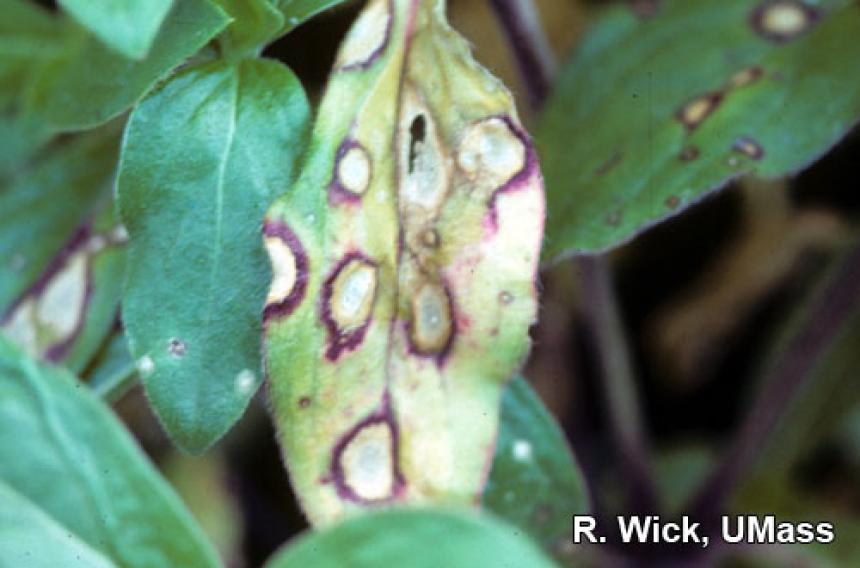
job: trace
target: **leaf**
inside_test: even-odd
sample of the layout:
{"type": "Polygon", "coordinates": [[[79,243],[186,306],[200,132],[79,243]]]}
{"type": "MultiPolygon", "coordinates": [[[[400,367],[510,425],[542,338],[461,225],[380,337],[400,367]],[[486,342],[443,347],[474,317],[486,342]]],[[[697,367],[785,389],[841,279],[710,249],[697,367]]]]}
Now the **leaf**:
{"type": "MultiPolygon", "coordinates": [[[[793,368],[805,368],[804,374],[796,379],[801,382],[799,388],[795,389],[763,446],[757,448],[756,460],[758,472],[772,477],[785,473],[821,441],[835,432],[841,423],[860,402],[860,392],[857,388],[856,372],[860,365],[860,300],[853,289],[843,286],[837,289],[836,282],[856,286],[860,279],[860,254],[855,250],[847,254],[838,255],[831,268],[809,295],[809,299],[792,314],[768,356],[763,369],[772,372],[776,365],[790,361],[793,368]],[[806,344],[798,344],[795,339],[808,329],[819,344],[818,349],[806,344]],[[826,302],[827,312],[821,311],[826,302]]],[[[770,382],[782,377],[764,374],[762,389],[767,388],[770,382]]],[[[782,391],[774,396],[783,396],[782,391]]]]}
{"type": "Polygon", "coordinates": [[[501,426],[491,473],[483,497],[484,506],[500,517],[527,532],[546,550],[559,554],[567,549],[561,545],[570,541],[571,515],[588,513],[590,502],[582,476],[559,426],[525,379],[518,377],[507,388],[502,398],[501,426]]]}
{"type": "Polygon", "coordinates": [[[501,391],[529,349],[528,329],[536,315],[536,274],[544,212],[542,184],[531,143],[519,124],[509,91],[473,60],[466,43],[445,21],[443,1],[374,0],[367,5],[340,48],[299,181],[268,212],[263,231],[274,274],[264,314],[266,360],[280,441],[295,490],[312,523],[323,524],[370,507],[405,502],[475,506],[480,500],[494,451],[501,391]]]}
{"type": "Polygon", "coordinates": [[[127,283],[122,313],[133,356],[137,359],[149,399],[171,438],[187,451],[201,452],[217,440],[240,416],[263,379],[260,361],[260,317],[269,273],[258,233],[267,202],[290,186],[294,161],[305,145],[309,107],[300,83],[286,67],[269,60],[249,60],[238,63],[215,62],[185,70],[137,106],[129,120],[122,154],[118,186],[119,211],[130,236],[127,283]]]}
{"type": "Polygon", "coordinates": [[[126,335],[121,332],[116,332],[107,342],[102,351],[88,369],[85,377],[89,386],[97,396],[110,403],[116,401],[133,385],[137,369],[136,364],[129,350],[126,335]]]}
{"type": "Polygon", "coordinates": [[[122,113],[139,100],[154,84],[187,58],[195,53],[228,24],[229,20],[226,14],[206,0],[177,0],[153,42],[153,47],[147,56],[139,61],[130,60],[115,53],[83,30],[71,26],[65,31],[66,45],[61,56],[53,58],[42,66],[38,77],[28,92],[28,108],[60,130],[87,129],[102,123],[122,113]]]}
{"type": "MultiPolygon", "coordinates": [[[[83,221],[60,251],[59,250],[24,294],[17,298],[0,318],[0,327],[6,335],[22,346],[29,355],[55,362],[60,362],[75,372],[81,371],[99,349],[115,322],[119,308],[125,260],[125,230],[114,221],[112,200],[102,201],[100,213],[95,218],[83,221]]],[[[109,172],[114,170],[112,163],[109,172]]]]}
{"type": "Polygon", "coordinates": [[[278,35],[284,25],[284,15],[268,0],[216,0],[226,12],[232,16],[233,21],[219,38],[223,49],[229,54],[236,55],[247,54],[253,56],[258,55],[266,43],[278,35]]]}
{"type": "Polygon", "coordinates": [[[127,58],[140,59],[146,56],[160,27],[172,5],[174,0],[59,0],[59,4],[78,21],[108,46],[127,58]]]}
{"type": "Polygon", "coordinates": [[[360,516],[346,521],[322,532],[311,533],[288,545],[267,562],[266,568],[299,568],[310,566],[317,568],[376,568],[382,566],[408,566],[412,568],[463,568],[479,566],[513,566],[527,568],[550,568],[554,566],[532,543],[513,528],[488,517],[469,516],[464,514],[424,509],[394,509],[360,516]]]}
{"type": "Polygon", "coordinates": [[[36,161],[28,165],[0,188],[0,261],[3,265],[0,275],[0,307],[2,311],[34,282],[53,258],[71,238],[83,220],[94,213],[99,201],[109,192],[117,156],[118,141],[116,129],[105,129],[52,146],[36,161]]]}
{"type": "Polygon", "coordinates": [[[0,338],[0,479],[39,507],[71,533],[124,568],[219,567],[215,553],[181,502],[153,467],[122,425],[88,389],[63,370],[34,363],[10,343],[0,338]]]}
{"type": "Polygon", "coordinates": [[[278,7],[284,16],[285,20],[285,27],[281,33],[283,34],[288,33],[309,19],[344,2],[346,0],[275,0],[278,7]]]}
{"type": "Polygon", "coordinates": [[[33,71],[45,58],[59,53],[62,43],[57,38],[61,31],[54,18],[45,10],[29,0],[0,0],[0,9],[5,17],[0,22],[0,147],[4,148],[0,156],[0,180],[3,180],[21,166],[37,149],[45,144],[51,136],[49,130],[40,118],[22,112],[21,106],[23,95],[34,75],[33,71]]]}
{"type": "Polygon", "coordinates": [[[116,566],[106,558],[95,551],[50,518],[31,502],[0,481],[0,562],[4,567],[53,568],[60,566],[67,568],[111,568],[116,566]]]}
{"type": "Polygon", "coordinates": [[[835,144],[860,117],[860,79],[855,65],[860,55],[860,5],[850,0],[767,2],[691,0],[664,0],[652,17],[640,21],[627,5],[610,9],[595,25],[561,75],[541,119],[536,137],[548,186],[547,259],[578,252],[598,252],[620,245],[646,228],[685,208],[738,175],[750,172],[770,179],[799,171],[835,144]],[[797,27],[769,31],[760,22],[797,27]]]}

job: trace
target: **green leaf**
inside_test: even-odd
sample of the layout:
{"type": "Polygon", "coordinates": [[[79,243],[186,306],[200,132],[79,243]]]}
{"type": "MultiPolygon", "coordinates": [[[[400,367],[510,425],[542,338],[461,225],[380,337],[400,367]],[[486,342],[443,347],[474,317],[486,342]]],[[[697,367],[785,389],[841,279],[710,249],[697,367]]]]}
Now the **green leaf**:
{"type": "Polygon", "coordinates": [[[346,566],[353,568],[377,568],[381,566],[408,566],[412,568],[469,568],[479,566],[506,566],[528,568],[550,568],[555,565],[543,555],[537,547],[514,528],[488,517],[481,517],[429,509],[391,509],[380,512],[373,512],[353,518],[322,532],[311,533],[288,545],[268,561],[266,568],[340,568],[346,566]]]}
{"type": "Polygon", "coordinates": [[[651,18],[638,19],[627,5],[611,8],[595,25],[561,75],[543,115],[536,137],[541,156],[548,195],[547,242],[543,253],[549,259],[572,253],[601,251],[619,245],[651,225],[686,207],[740,174],[751,172],[764,177],[778,177],[798,171],[835,144],[860,117],[860,77],[855,68],[860,55],[860,5],[851,0],[820,0],[801,10],[796,3],[752,3],[745,0],[664,0],[651,18]],[[799,23],[800,32],[778,37],[756,30],[760,6],[764,10],[783,9],[792,12],[766,21],[799,23]]]}
{"type": "Polygon", "coordinates": [[[570,539],[571,515],[588,513],[590,505],[584,481],[563,434],[555,420],[526,381],[520,377],[510,384],[503,395],[500,431],[493,465],[483,499],[483,505],[502,518],[527,532],[546,549],[559,554],[567,549],[559,546],[570,539]]]}
{"type": "Polygon", "coordinates": [[[123,316],[133,355],[140,363],[142,378],[152,405],[171,437],[185,450],[200,452],[213,443],[238,419],[263,378],[260,363],[261,311],[270,274],[259,231],[267,203],[290,187],[294,161],[305,145],[309,114],[308,104],[298,79],[285,67],[270,60],[249,60],[235,64],[216,62],[185,70],[141,103],[133,112],[127,128],[118,183],[120,215],[131,236],[123,316]]]}
{"type": "Polygon", "coordinates": [[[113,402],[119,399],[133,385],[136,378],[136,364],[129,350],[126,335],[121,332],[117,332],[110,338],[102,351],[88,369],[86,379],[90,387],[96,395],[108,402],[113,402]]]}
{"type": "Polygon", "coordinates": [[[38,506],[71,533],[124,568],[219,567],[216,555],[181,502],[152,466],[130,435],[112,413],[83,385],[62,369],[37,364],[8,342],[0,338],[0,479],[38,506]]]}
{"type": "Polygon", "coordinates": [[[59,0],[59,4],[79,22],[88,29],[105,44],[126,57],[134,59],[142,59],[148,52],[165,17],[173,4],[173,0],[59,0]]]}
{"type": "Polygon", "coordinates": [[[4,16],[0,24],[0,147],[3,151],[0,155],[0,178],[5,178],[18,168],[40,147],[50,138],[50,133],[44,122],[37,117],[22,112],[21,106],[23,95],[34,75],[34,71],[46,57],[55,56],[61,51],[62,42],[57,38],[62,34],[57,22],[45,9],[28,0],[0,0],[0,11],[4,16]]]}
{"type": "Polygon", "coordinates": [[[40,68],[39,75],[28,92],[28,104],[31,111],[43,117],[59,130],[86,129],[106,121],[126,110],[145,94],[154,84],[187,58],[195,53],[228,24],[229,17],[207,0],[176,0],[175,4],[158,33],[147,57],[139,61],[130,60],[115,53],[85,31],[70,25],[66,32],[66,44],[61,56],[53,58],[40,68]]]}
{"type": "Polygon", "coordinates": [[[297,27],[309,19],[324,11],[343,3],[346,0],[276,0],[277,6],[283,14],[285,19],[285,27],[281,33],[284,34],[297,27]]]}
{"type": "Polygon", "coordinates": [[[0,564],[5,567],[52,568],[61,566],[65,568],[111,568],[115,565],[50,518],[31,502],[0,480],[0,564]]]}
{"type": "Polygon", "coordinates": [[[229,15],[233,16],[233,21],[219,38],[223,50],[228,54],[236,56],[249,55],[256,55],[260,52],[267,42],[276,37],[284,26],[284,15],[267,0],[216,0],[229,15]]]}

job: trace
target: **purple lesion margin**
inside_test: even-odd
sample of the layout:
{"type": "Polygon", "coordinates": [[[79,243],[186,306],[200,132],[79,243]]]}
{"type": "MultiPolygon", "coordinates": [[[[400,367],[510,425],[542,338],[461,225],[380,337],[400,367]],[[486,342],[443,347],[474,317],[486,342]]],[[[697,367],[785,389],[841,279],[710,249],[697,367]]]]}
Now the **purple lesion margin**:
{"type": "Polygon", "coordinates": [[[281,301],[269,303],[264,307],[263,314],[264,324],[271,319],[284,317],[292,313],[303,299],[307,290],[309,275],[309,259],[297,235],[284,222],[267,220],[264,224],[263,231],[264,236],[278,238],[288,247],[294,256],[296,268],[296,280],[290,293],[281,301]]]}
{"type": "Polygon", "coordinates": [[[383,40],[380,44],[365,60],[353,63],[340,67],[338,71],[345,71],[366,70],[378,60],[389,45],[393,29],[394,15],[394,4],[393,0],[388,0],[387,4],[388,8],[388,15],[383,40]]]}
{"type": "MultiPolygon", "coordinates": [[[[5,326],[11,319],[16,310],[27,300],[41,296],[50,283],[66,265],[71,257],[85,247],[92,234],[92,227],[90,222],[86,222],[76,229],[60,250],[51,260],[47,266],[32,285],[27,289],[14,301],[0,318],[0,325],[5,326]]],[[[93,293],[92,270],[92,260],[87,254],[86,265],[86,285],[83,302],[73,331],[64,339],[45,348],[43,358],[52,362],[56,362],[62,359],[68,352],[80,334],[84,326],[85,314],[89,306],[93,293]]]]}
{"type": "Polygon", "coordinates": [[[535,176],[541,177],[537,153],[529,136],[509,115],[494,115],[481,120],[483,121],[492,120],[493,118],[501,120],[522,143],[526,153],[523,167],[506,182],[494,191],[489,200],[489,221],[495,231],[498,227],[498,214],[496,205],[499,195],[505,193],[512,193],[529,186],[535,176]]]}
{"type": "Polygon", "coordinates": [[[399,430],[393,415],[389,391],[386,389],[379,409],[356,424],[346,433],[342,436],[333,449],[330,470],[330,476],[327,480],[333,482],[338,495],[343,500],[366,506],[383,504],[398,500],[406,490],[406,482],[400,468],[399,451],[399,430]],[[361,497],[347,484],[341,461],[343,453],[350,443],[362,429],[378,424],[386,424],[391,432],[391,445],[390,450],[392,468],[393,484],[391,493],[385,498],[370,500],[361,497]]]}
{"type": "MultiPolygon", "coordinates": [[[[358,328],[347,331],[341,330],[332,316],[331,302],[333,295],[335,282],[339,274],[350,262],[357,261],[372,267],[378,272],[378,264],[366,255],[358,251],[353,251],[346,254],[336,265],[324,283],[320,309],[321,313],[321,318],[327,329],[329,338],[326,353],[326,358],[334,363],[344,351],[351,351],[360,345],[373,319],[371,306],[371,314],[358,328]]],[[[375,305],[376,297],[378,290],[378,274],[374,289],[374,296],[371,301],[371,305],[375,305]]]]}
{"type": "Polygon", "coordinates": [[[444,367],[450,353],[459,330],[458,325],[458,312],[456,302],[448,284],[443,279],[442,284],[442,288],[448,300],[449,312],[449,316],[451,320],[451,331],[444,345],[438,352],[427,351],[423,351],[412,341],[412,328],[416,319],[416,314],[412,314],[410,320],[403,323],[406,336],[409,353],[415,356],[431,360],[436,364],[440,370],[444,367]]]}
{"type": "Polygon", "coordinates": [[[341,143],[336,152],[335,157],[331,181],[328,188],[328,196],[329,204],[333,206],[345,204],[359,204],[363,195],[351,191],[342,185],[339,176],[339,170],[340,162],[350,149],[359,148],[368,156],[369,172],[369,179],[368,184],[370,184],[373,176],[373,164],[370,160],[366,149],[358,141],[350,137],[346,137],[341,143]]]}

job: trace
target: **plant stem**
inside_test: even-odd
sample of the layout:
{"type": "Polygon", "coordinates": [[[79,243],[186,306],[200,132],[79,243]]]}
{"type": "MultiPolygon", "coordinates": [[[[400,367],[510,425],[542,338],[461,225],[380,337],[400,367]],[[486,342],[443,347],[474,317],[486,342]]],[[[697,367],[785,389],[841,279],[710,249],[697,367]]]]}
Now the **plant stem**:
{"type": "Polygon", "coordinates": [[[841,262],[835,272],[827,279],[811,301],[802,324],[795,335],[791,337],[763,378],[763,384],[730,446],[725,459],[708,479],[689,507],[691,516],[713,522],[733,494],[742,478],[753,469],[761,448],[779,419],[802,391],[820,357],[832,343],[860,303],[860,243],[857,243],[841,262]]]}
{"type": "MultiPolygon", "coordinates": [[[[582,282],[586,315],[600,363],[603,394],[609,417],[611,432],[629,483],[630,506],[637,511],[650,512],[656,510],[656,494],[651,476],[643,423],[641,419],[634,371],[613,287],[610,269],[604,256],[583,257],[574,260],[582,282]]],[[[541,25],[538,12],[531,0],[489,0],[508,39],[531,99],[532,109],[539,111],[550,92],[556,69],[556,63],[541,25]]]]}
{"type": "Polygon", "coordinates": [[[123,367],[103,381],[92,387],[93,392],[108,403],[112,403],[117,401],[133,387],[137,381],[137,368],[135,362],[131,363],[123,367]]]}
{"type": "Polygon", "coordinates": [[[530,97],[530,102],[534,110],[539,110],[549,94],[556,71],[556,65],[554,56],[541,26],[539,15],[532,0],[488,0],[504,29],[530,97]]]}

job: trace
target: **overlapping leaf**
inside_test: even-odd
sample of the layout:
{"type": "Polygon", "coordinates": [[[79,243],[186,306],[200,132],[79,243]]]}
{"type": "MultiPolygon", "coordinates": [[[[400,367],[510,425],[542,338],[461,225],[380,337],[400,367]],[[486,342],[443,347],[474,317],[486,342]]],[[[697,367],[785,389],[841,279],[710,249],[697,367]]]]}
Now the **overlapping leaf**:
{"type": "Polygon", "coordinates": [[[531,388],[523,378],[517,378],[507,388],[503,396],[500,431],[493,466],[483,498],[483,505],[502,518],[526,531],[547,550],[559,555],[569,547],[563,545],[569,540],[571,515],[588,513],[589,501],[583,479],[560,428],[531,388]]]}
{"type": "Polygon", "coordinates": [[[37,78],[28,93],[28,107],[59,130],[69,130],[90,128],[120,114],[136,102],[159,80],[197,51],[228,24],[229,18],[223,11],[206,0],[176,0],[175,5],[160,28],[146,57],[140,60],[131,60],[115,52],[85,30],[70,23],[64,31],[64,43],[62,53],[42,64],[37,78]]]}
{"type": "Polygon", "coordinates": [[[62,566],[66,568],[112,568],[116,565],[94,550],[49,517],[34,504],[0,481],[0,565],[6,567],[51,568],[62,566]]]}
{"type": "Polygon", "coordinates": [[[687,206],[734,177],[747,172],[769,177],[787,175],[804,167],[834,144],[860,118],[860,77],[855,68],[860,54],[860,5],[851,0],[759,1],[664,0],[656,4],[652,15],[640,16],[627,5],[616,6],[599,19],[562,73],[535,136],[541,153],[549,201],[545,257],[549,259],[576,252],[600,252],[632,238],[636,233],[687,206]]]}
{"type": "Polygon", "coordinates": [[[135,59],[141,59],[147,54],[164,19],[173,4],[173,0],[59,0],[59,4],[104,43],[124,56],[135,59]]]}
{"type": "Polygon", "coordinates": [[[121,218],[130,235],[129,268],[123,315],[130,343],[153,407],[173,439],[188,451],[202,451],[220,437],[240,415],[263,379],[260,363],[260,316],[270,273],[259,233],[266,204],[290,187],[294,160],[305,143],[309,110],[301,85],[288,69],[272,61],[258,60],[238,63],[215,62],[186,70],[141,103],[130,117],[122,156],[118,187],[121,218]]]}
{"type": "MultiPolygon", "coordinates": [[[[216,555],[181,502],[152,466],[120,423],[87,388],[61,369],[37,364],[4,339],[0,338],[0,480],[37,506],[63,528],[70,540],[79,539],[123,568],[171,568],[176,566],[207,568],[219,565],[216,555]]],[[[75,558],[69,558],[52,566],[68,566],[75,558]]]]}
{"type": "Polygon", "coordinates": [[[381,566],[408,566],[412,568],[503,566],[530,568],[551,568],[555,565],[543,555],[537,547],[514,528],[488,517],[468,516],[463,514],[424,509],[394,509],[389,511],[369,513],[344,522],[322,532],[313,533],[288,546],[266,564],[267,568],[303,568],[311,566],[318,568],[377,568],[381,566]]]}

